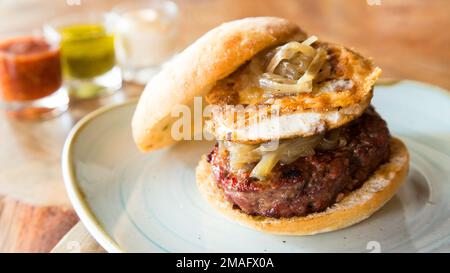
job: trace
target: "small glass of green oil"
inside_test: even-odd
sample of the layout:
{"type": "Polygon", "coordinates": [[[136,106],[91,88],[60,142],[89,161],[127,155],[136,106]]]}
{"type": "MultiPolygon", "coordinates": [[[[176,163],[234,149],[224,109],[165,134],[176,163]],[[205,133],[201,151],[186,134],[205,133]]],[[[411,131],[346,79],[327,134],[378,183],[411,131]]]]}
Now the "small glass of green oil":
{"type": "Polygon", "coordinates": [[[85,15],[75,15],[56,20],[44,26],[44,32],[51,38],[59,41],[61,48],[61,60],[65,82],[71,96],[80,99],[92,98],[105,93],[111,93],[119,89],[122,83],[122,79],[120,70],[116,65],[114,43],[114,38],[112,34],[108,32],[104,25],[103,15],[87,14],[85,15]]]}

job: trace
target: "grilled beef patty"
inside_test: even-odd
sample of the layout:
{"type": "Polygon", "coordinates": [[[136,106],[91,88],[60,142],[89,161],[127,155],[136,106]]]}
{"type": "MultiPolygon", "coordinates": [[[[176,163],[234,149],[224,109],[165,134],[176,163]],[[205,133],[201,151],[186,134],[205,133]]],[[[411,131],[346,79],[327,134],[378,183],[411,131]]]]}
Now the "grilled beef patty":
{"type": "Polygon", "coordinates": [[[246,213],[252,215],[260,215],[274,218],[300,216],[322,211],[336,202],[340,201],[346,193],[358,188],[367,180],[378,167],[389,159],[390,152],[389,148],[390,134],[385,121],[376,113],[373,107],[369,107],[362,116],[341,128],[340,136],[345,144],[333,150],[325,151],[318,151],[313,155],[299,158],[295,162],[288,164],[277,164],[267,179],[263,181],[250,177],[250,171],[240,171],[236,174],[231,171],[226,153],[219,154],[217,145],[207,157],[219,187],[223,189],[229,201],[246,213]]]}

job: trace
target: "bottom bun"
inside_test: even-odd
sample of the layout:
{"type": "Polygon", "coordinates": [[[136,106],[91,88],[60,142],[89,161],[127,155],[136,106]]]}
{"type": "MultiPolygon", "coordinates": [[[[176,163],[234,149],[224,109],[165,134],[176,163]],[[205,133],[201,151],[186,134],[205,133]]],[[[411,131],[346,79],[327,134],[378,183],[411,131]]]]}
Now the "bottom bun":
{"type": "Polygon", "coordinates": [[[358,189],[351,192],[340,201],[322,212],[309,214],[308,216],[284,218],[274,218],[262,216],[255,216],[249,215],[236,208],[227,200],[222,189],[219,188],[212,173],[210,164],[206,160],[206,156],[203,156],[196,170],[197,185],[200,191],[207,200],[211,204],[222,213],[244,225],[248,226],[257,230],[276,234],[295,235],[310,235],[337,230],[353,225],[367,218],[380,208],[395,195],[396,192],[405,179],[407,175],[409,167],[409,156],[407,148],[401,140],[392,137],[390,146],[391,154],[389,161],[379,167],[365,183],[358,189]]]}

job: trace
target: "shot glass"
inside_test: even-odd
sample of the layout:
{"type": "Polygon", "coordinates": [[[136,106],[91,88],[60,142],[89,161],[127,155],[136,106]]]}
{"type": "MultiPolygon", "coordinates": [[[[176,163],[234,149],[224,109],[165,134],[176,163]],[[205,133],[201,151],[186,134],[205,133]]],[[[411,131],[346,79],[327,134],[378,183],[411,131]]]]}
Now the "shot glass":
{"type": "Polygon", "coordinates": [[[31,33],[23,35],[0,40],[0,108],[6,111],[7,115],[25,119],[38,119],[52,117],[61,113],[67,109],[69,101],[66,91],[62,84],[62,77],[60,57],[60,49],[59,45],[48,40],[40,34],[31,33]]]}
{"type": "Polygon", "coordinates": [[[142,0],[138,1],[133,1],[123,2],[114,7],[108,15],[107,23],[108,27],[114,33],[116,54],[118,63],[122,71],[124,80],[141,84],[145,84],[159,69],[162,63],[171,58],[177,50],[177,45],[176,40],[178,28],[178,7],[174,2],[166,0],[142,0]]]}
{"type": "Polygon", "coordinates": [[[91,13],[85,14],[77,14],[54,20],[44,25],[44,32],[48,39],[61,43],[61,56],[64,80],[69,92],[70,96],[77,99],[87,99],[99,96],[105,94],[110,94],[120,89],[122,82],[122,78],[120,70],[116,65],[114,43],[114,37],[108,30],[105,25],[105,17],[103,14],[91,13]]]}

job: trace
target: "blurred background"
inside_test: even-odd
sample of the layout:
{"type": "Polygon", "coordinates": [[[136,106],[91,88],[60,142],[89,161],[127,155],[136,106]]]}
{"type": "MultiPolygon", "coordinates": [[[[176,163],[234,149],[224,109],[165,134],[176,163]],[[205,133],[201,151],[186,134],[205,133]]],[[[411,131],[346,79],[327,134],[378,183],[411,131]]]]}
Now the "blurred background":
{"type": "MultiPolygon", "coordinates": [[[[181,47],[186,46],[207,30],[225,21],[251,16],[279,16],[292,20],[297,23],[309,33],[316,35],[322,39],[333,41],[358,49],[362,53],[372,56],[378,65],[384,69],[384,77],[408,78],[432,82],[448,89],[450,85],[450,80],[448,76],[450,55],[448,48],[450,37],[448,33],[450,5],[448,0],[349,0],[345,1],[335,0],[222,0],[180,0],[176,1],[180,8],[180,28],[178,42],[181,47]]],[[[105,11],[121,1],[111,0],[0,0],[0,35],[13,34],[18,31],[40,26],[47,21],[55,17],[88,10],[96,10],[105,11]]]]}
{"type": "MultiPolygon", "coordinates": [[[[142,15],[143,20],[156,20],[147,13],[127,17],[120,7],[124,1],[108,0],[0,0],[0,40],[9,42],[11,38],[33,32],[44,32],[49,40],[53,29],[59,36],[59,43],[76,32],[72,29],[69,36],[65,36],[55,24],[76,14],[110,14],[105,25],[105,30],[116,38],[115,58],[122,74],[110,74],[107,82],[118,81],[106,95],[97,96],[97,84],[93,89],[90,81],[103,73],[80,80],[65,59],[68,50],[62,49],[64,77],[62,86],[69,90],[70,100],[66,108],[51,118],[32,120],[24,119],[22,114],[8,114],[9,108],[0,114],[0,252],[10,252],[19,251],[48,252],[78,220],[66,196],[60,170],[60,154],[66,136],[75,123],[83,116],[101,106],[121,102],[135,98],[142,92],[146,77],[156,72],[162,64],[208,30],[223,22],[250,16],[277,16],[286,18],[299,24],[307,33],[316,35],[320,39],[335,42],[355,49],[364,55],[372,57],[377,65],[383,69],[382,78],[389,80],[409,79],[427,82],[450,90],[450,16],[450,1],[444,0],[286,0],[174,0],[176,10],[159,18],[160,22],[125,28],[126,22],[136,23],[135,19],[142,15]],[[130,61],[134,58],[141,60],[134,52],[146,52],[149,61],[147,65],[136,65],[130,61]],[[149,42],[139,43],[143,48],[130,46],[135,36],[149,37],[149,42]],[[147,76],[127,79],[128,75],[147,68],[152,68],[147,76]],[[139,35],[148,31],[148,35],[139,35]]],[[[17,101],[17,97],[13,97],[6,103],[10,108],[17,101]]],[[[0,69],[0,78],[7,79],[8,74],[0,69]]],[[[115,67],[116,63],[111,63],[106,70],[115,67]]],[[[52,60],[50,55],[46,52],[45,59],[52,60]]],[[[146,1],[153,6],[155,1],[146,1]]]]}

